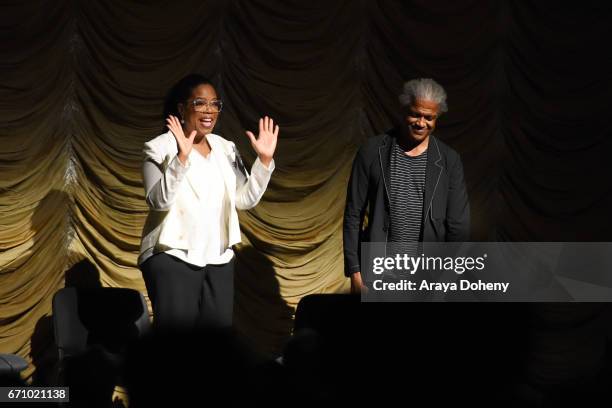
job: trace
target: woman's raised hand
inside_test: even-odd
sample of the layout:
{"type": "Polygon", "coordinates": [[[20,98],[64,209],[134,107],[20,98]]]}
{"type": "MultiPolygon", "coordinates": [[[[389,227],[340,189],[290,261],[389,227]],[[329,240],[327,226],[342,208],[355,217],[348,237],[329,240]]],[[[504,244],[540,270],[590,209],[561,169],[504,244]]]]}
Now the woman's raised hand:
{"type": "Polygon", "coordinates": [[[279,126],[274,124],[273,119],[266,116],[266,117],[259,119],[259,134],[256,139],[255,136],[251,131],[245,131],[251,142],[252,146],[264,166],[268,167],[273,157],[276,147],[279,130],[279,126]]]}
{"type": "Polygon", "coordinates": [[[182,126],[178,118],[170,114],[166,120],[168,128],[170,129],[176,139],[178,151],[178,157],[182,164],[186,164],[189,155],[192,149],[195,136],[197,132],[194,129],[187,138],[186,135],[185,137],[182,126]]]}

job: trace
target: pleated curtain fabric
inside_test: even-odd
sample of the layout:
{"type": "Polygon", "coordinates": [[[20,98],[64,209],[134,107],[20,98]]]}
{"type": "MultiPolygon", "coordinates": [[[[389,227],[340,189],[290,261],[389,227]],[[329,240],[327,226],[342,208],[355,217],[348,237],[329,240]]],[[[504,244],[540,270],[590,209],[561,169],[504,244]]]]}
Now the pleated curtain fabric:
{"type": "Polygon", "coordinates": [[[462,154],[472,213],[473,240],[610,240],[612,126],[607,110],[612,88],[612,67],[607,54],[612,14],[608,6],[568,6],[560,2],[482,0],[461,2],[241,0],[150,2],[59,0],[55,1],[3,1],[0,10],[0,351],[21,354],[33,362],[26,375],[53,361],[52,332],[48,323],[53,293],[65,285],[66,271],[84,259],[101,285],[146,290],[136,263],[141,231],[147,211],[141,175],[142,145],[163,131],[162,102],[169,87],[187,73],[198,72],[213,78],[225,104],[216,133],[235,142],[249,168],[256,157],[243,130],[255,130],[259,116],[271,115],[281,127],[274,174],[265,197],[255,209],[240,213],[243,241],[237,249],[235,325],[259,350],[274,356],[290,335],[294,310],[301,297],[315,293],[346,293],[350,287],[343,273],[342,222],[347,181],[355,151],[369,137],[391,128],[399,116],[397,96],[405,79],[433,77],[448,90],[449,112],[440,119],[436,134],[462,154]]]}

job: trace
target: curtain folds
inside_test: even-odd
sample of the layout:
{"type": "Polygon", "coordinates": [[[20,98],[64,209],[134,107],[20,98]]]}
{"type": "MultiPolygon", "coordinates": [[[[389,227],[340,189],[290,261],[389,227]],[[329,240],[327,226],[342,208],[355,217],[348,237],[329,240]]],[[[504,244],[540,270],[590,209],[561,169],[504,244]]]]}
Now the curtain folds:
{"type": "Polygon", "coordinates": [[[149,2],[59,0],[44,2],[3,2],[0,15],[0,351],[18,353],[34,362],[26,375],[52,364],[52,332],[42,322],[49,317],[53,293],[76,277],[68,270],[85,261],[98,284],[146,290],[135,262],[146,211],[140,171],[142,145],[163,131],[162,104],[166,91],[182,76],[196,71],[212,78],[225,102],[216,133],[235,142],[249,167],[256,158],[244,130],[256,130],[258,117],[269,115],[281,126],[275,172],[263,200],[255,209],[239,213],[244,240],[237,248],[235,325],[264,353],[278,354],[291,331],[294,308],[307,294],[348,292],[349,284],[343,273],[342,219],[347,181],[355,151],[367,138],[390,128],[398,118],[397,96],[405,79],[431,76],[447,88],[449,112],[441,118],[437,135],[461,153],[472,207],[474,240],[610,240],[608,211],[612,204],[611,126],[606,114],[608,96],[612,93],[612,67],[603,50],[612,13],[607,8],[563,6],[556,3],[479,0],[464,2],[387,1],[309,1],[226,0],[149,2]]]}

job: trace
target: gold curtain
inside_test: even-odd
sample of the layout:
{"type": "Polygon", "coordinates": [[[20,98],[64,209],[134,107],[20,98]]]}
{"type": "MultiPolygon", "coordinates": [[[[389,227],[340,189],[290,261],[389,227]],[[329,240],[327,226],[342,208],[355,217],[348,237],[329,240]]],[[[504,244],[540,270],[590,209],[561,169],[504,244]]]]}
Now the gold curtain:
{"type": "MultiPolygon", "coordinates": [[[[33,362],[27,374],[54,364],[50,318],[52,296],[69,278],[146,291],[136,263],[141,230],[147,210],[140,172],[142,144],[162,132],[162,99],[172,84],[188,73],[199,72],[212,78],[226,104],[216,132],[235,142],[249,165],[255,157],[243,130],[255,130],[259,116],[270,115],[281,125],[275,172],[262,202],[254,209],[240,214],[244,242],[237,248],[235,324],[260,351],[277,354],[290,333],[295,306],[305,294],[348,292],[348,280],[343,276],[342,218],[347,180],[355,150],[368,137],[390,128],[397,114],[397,97],[403,80],[420,76],[437,78],[448,90],[450,112],[442,118],[436,134],[462,153],[472,210],[474,239],[486,238],[498,224],[508,237],[539,240],[545,226],[571,225],[583,228],[588,221],[600,220],[609,208],[612,188],[601,188],[601,174],[609,174],[610,125],[605,122],[606,95],[610,95],[610,63],[591,54],[589,69],[566,57],[568,51],[594,48],[608,26],[592,22],[611,20],[603,10],[580,10],[580,20],[586,22],[579,32],[570,30],[577,13],[556,6],[553,14],[534,3],[507,5],[503,1],[435,2],[387,0],[331,1],[210,0],[165,2],[59,0],[42,2],[7,1],[0,8],[0,352],[17,353],[33,362]],[[560,157],[582,167],[580,174],[551,163],[560,157]],[[593,109],[573,111],[566,117],[571,99],[593,109]],[[552,211],[550,191],[554,200],[565,200],[564,212],[552,211]],[[559,186],[559,174],[582,184],[559,186]],[[578,122],[584,138],[570,138],[578,122]],[[75,263],[92,266],[69,275],[75,263]]],[[[609,233],[606,222],[590,222],[587,230],[601,240],[609,233]]]]}

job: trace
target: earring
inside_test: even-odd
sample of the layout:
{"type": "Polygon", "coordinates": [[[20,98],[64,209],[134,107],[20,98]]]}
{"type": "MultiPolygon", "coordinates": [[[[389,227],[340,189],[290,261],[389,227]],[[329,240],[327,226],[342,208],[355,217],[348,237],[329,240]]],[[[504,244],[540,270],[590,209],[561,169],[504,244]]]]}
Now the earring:
{"type": "Polygon", "coordinates": [[[180,123],[183,124],[185,123],[184,119],[181,118],[180,123]]]}

